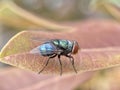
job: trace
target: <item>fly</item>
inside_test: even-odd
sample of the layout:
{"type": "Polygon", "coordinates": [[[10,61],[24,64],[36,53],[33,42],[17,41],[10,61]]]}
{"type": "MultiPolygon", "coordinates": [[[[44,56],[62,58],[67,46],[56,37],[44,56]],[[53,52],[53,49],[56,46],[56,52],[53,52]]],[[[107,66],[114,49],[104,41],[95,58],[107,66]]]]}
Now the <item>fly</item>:
{"type": "Polygon", "coordinates": [[[35,48],[32,50],[31,51],[32,53],[36,53],[36,51],[39,51],[40,54],[45,57],[49,57],[47,60],[46,64],[45,65],[39,72],[39,74],[43,71],[48,64],[50,60],[51,59],[57,57],[58,57],[58,58],[60,65],[60,75],[62,75],[62,67],[61,56],[65,56],[69,58],[72,64],[74,70],[77,74],[77,71],[74,64],[74,59],[72,55],[70,54],[77,54],[79,49],[79,46],[77,42],[75,41],[66,40],[60,39],[54,39],[47,41],[42,44],[36,48],[35,48]]]}

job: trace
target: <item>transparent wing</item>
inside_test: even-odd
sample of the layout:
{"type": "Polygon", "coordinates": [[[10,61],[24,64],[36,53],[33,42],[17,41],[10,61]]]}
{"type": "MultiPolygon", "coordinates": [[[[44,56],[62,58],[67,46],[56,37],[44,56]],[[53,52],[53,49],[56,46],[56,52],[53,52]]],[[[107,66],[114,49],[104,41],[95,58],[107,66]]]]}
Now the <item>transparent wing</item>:
{"type": "Polygon", "coordinates": [[[31,37],[30,40],[31,41],[33,45],[36,45],[32,47],[34,47],[30,52],[30,53],[35,54],[40,54],[40,50],[39,49],[41,44],[45,43],[46,42],[50,41],[50,39],[46,38],[41,38],[31,37]]]}
{"type": "Polygon", "coordinates": [[[30,39],[35,42],[44,42],[42,43],[50,41],[52,39],[46,38],[34,38],[36,37],[30,39]]]}
{"type": "Polygon", "coordinates": [[[57,38],[53,38],[55,39],[51,38],[52,39],[48,38],[34,38],[36,37],[30,39],[33,41],[38,42],[48,42],[52,40],[59,39],[57,38]]]}
{"type": "MultiPolygon", "coordinates": [[[[29,52],[35,54],[40,54],[40,50],[39,49],[40,45],[44,44],[42,43],[50,42],[50,41],[55,39],[45,38],[37,38],[33,37],[35,38],[31,38],[31,43],[32,41],[34,45],[35,44],[37,47],[34,48],[29,52]]],[[[55,50],[57,51],[54,50],[52,51],[47,51],[48,53],[51,52],[57,52],[55,53],[60,52],[63,50],[55,50]]]]}
{"type": "MultiPolygon", "coordinates": [[[[41,46],[37,46],[39,47],[33,48],[30,52],[30,53],[35,54],[41,54],[39,48],[41,46]]],[[[48,53],[54,52],[55,53],[62,52],[62,50],[55,50],[51,51],[52,50],[45,52],[48,53]]]]}

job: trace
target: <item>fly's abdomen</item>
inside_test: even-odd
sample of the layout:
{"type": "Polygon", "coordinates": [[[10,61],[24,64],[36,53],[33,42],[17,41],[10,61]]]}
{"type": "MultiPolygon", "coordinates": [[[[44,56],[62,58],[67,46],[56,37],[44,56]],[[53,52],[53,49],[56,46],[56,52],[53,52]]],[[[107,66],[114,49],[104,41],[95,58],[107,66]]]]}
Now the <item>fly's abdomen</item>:
{"type": "Polygon", "coordinates": [[[41,55],[45,56],[49,56],[55,54],[56,49],[54,45],[50,43],[46,43],[42,45],[39,47],[39,48],[41,55]]]}

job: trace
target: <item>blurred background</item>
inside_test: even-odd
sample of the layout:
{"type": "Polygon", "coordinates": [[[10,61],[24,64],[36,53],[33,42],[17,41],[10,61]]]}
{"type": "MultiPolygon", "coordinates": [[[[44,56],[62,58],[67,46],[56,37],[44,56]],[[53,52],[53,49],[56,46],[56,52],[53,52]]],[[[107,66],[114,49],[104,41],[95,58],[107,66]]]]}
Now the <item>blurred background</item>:
{"type": "MultiPolygon", "coordinates": [[[[8,41],[12,36],[23,30],[34,29],[39,29],[41,28],[54,30],[54,28],[52,28],[48,25],[47,24],[43,24],[42,21],[46,23],[54,22],[52,23],[53,27],[55,24],[56,23],[70,23],[77,22],[90,19],[101,19],[105,20],[109,19],[119,22],[120,18],[120,0],[0,0],[0,51],[3,47],[8,41]]],[[[118,84],[120,81],[114,82],[116,81],[111,81],[114,80],[109,77],[120,78],[120,73],[118,73],[120,69],[118,68],[116,69],[109,70],[111,69],[101,71],[96,73],[94,77],[94,78],[89,81],[88,83],[84,83],[75,88],[75,90],[120,90],[120,86],[118,84]],[[110,88],[111,83],[112,84],[116,84],[115,88],[113,89],[110,88]],[[110,73],[111,72],[117,73],[118,76],[114,77],[116,74],[112,76],[110,73]]],[[[0,66],[1,68],[8,67],[8,65],[1,63],[0,62],[0,66]]],[[[56,28],[59,28],[59,26],[56,26],[56,28]]]]}

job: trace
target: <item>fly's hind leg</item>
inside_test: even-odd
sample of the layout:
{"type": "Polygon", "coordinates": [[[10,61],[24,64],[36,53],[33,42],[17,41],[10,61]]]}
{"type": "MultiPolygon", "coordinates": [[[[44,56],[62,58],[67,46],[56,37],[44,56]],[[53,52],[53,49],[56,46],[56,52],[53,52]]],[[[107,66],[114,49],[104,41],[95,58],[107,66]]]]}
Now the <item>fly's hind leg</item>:
{"type": "Polygon", "coordinates": [[[50,59],[54,58],[54,56],[55,58],[57,54],[53,54],[55,55],[49,57],[45,65],[38,73],[39,74],[43,71],[48,64],[50,59]]]}
{"type": "Polygon", "coordinates": [[[74,64],[74,60],[73,56],[69,55],[66,55],[66,58],[67,56],[70,60],[72,64],[74,70],[77,74],[77,71],[74,64]]]}

